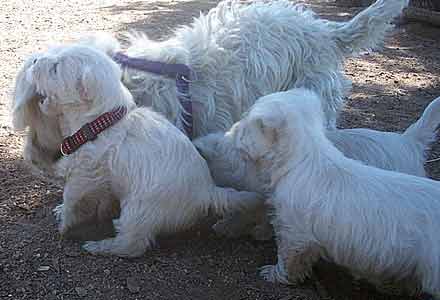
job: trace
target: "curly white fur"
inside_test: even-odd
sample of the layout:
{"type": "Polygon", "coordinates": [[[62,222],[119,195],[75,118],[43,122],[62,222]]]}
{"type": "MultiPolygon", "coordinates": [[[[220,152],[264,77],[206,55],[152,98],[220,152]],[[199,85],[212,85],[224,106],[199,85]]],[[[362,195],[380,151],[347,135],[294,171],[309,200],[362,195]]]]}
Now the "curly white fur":
{"type": "MultiPolygon", "coordinates": [[[[226,131],[260,96],[296,87],[308,87],[319,93],[325,100],[326,121],[329,127],[334,127],[337,113],[342,105],[344,96],[350,88],[350,82],[344,77],[342,64],[345,58],[365,49],[375,48],[380,44],[391,27],[389,23],[407,4],[408,0],[380,0],[348,22],[332,22],[318,18],[309,10],[285,0],[272,1],[257,1],[245,4],[234,1],[224,1],[188,26],[181,27],[170,39],[160,42],[153,41],[141,34],[133,34],[127,53],[132,56],[171,63],[185,63],[192,69],[194,76],[190,91],[193,102],[194,136],[200,136],[211,132],[226,131]]],[[[176,126],[183,107],[177,102],[175,81],[158,76],[126,69],[122,79],[133,95],[137,105],[150,107],[166,116],[176,126]]],[[[40,169],[49,170],[54,161],[52,153],[56,151],[60,136],[54,126],[44,126],[40,111],[30,102],[26,117],[18,110],[13,110],[13,118],[29,127],[30,133],[26,143],[25,157],[40,169]]],[[[94,37],[83,38],[82,43],[95,47],[111,55],[120,49],[118,41],[113,37],[104,34],[94,37]]],[[[18,75],[16,89],[26,88],[19,82],[23,79],[18,75]]],[[[25,63],[23,73],[29,64],[25,63]]]]}
{"type": "Polygon", "coordinates": [[[368,279],[378,278],[414,282],[426,293],[435,294],[440,293],[440,238],[437,231],[440,226],[440,183],[426,178],[375,168],[345,157],[327,138],[323,126],[323,116],[319,97],[311,91],[299,89],[262,98],[244,119],[234,126],[230,133],[235,145],[247,159],[257,162],[258,171],[270,177],[270,203],[274,208],[274,226],[277,238],[278,252],[278,261],[276,265],[263,267],[261,274],[266,280],[291,283],[303,280],[311,271],[312,264],[320,257],[329,259],[368,279]]]}
{"type": "MultiPolygon", "coordinates": [[[[171,39],[161,42],[155,42],[142,35],[131,36],[131,44],[127,51],[129,55],[171,63],[185,63],[193,70],[195,78],[191,85],[191,94],[195,107],[195,136],[204,135],[209,132],[226,131],[260,96],[297,87],[307,87],[319,93],[325,100],[324,108],[328,127],[335,127],[336,116],[343,103],[343,99],[350,87],[350,83],[343,73],[343,62],[345,57],[353,55],[361,50],[374,48],[383,42],[385,35],[391,27],[389,23],[407,4],[408,0],[380,0],[350,21],[340,23],[319,19],[309,10],[285,0],[276,1],[256,1],[246,4],[235,1],[223,1],[215,8],[195,20],[192,25],[180,28],[171,39]]],[[[176,100],[176,90],[174,82],[157,76],[127,69],[124,80],[134,95],[136,103],[149,106],[163,113],[175,124],[182,109],[176,100]]]]}
{"type": "MultiPolygon", "coordinates": [[[[326,136],[345,156],[362,162],[368,165],[388,170],[400,172],[418,176],[426,176],[424,165],[431,143],[435,139],[440,119],[440,98],[437,98],[427,107],[419,120],[412,125],[403,133],[385,132],[361,128],[337,130],[326,130],[326,136]]],[[[194,144],[207,162],[215,182],[220,186],[231,187],[241,190],[253,191],[264,194],[269,179],[258,176],[257,165],[252,161],[245,160],[238,149],[234,147],[230,132],[210,134],[195,140],[194,144]]],[[[271,238],[271,231],[266,214],[267,207],[262,206],[247,212],[236,212],[232,214],[228,214],[226,218],[215,225],[216,231],[220,234],[234,237],[245,234],[251,234],[258,240],[271,238]]],[[[278,97],[282,98],[282,94],[274,94],[270,97],[278,97]]]]}
{"type": "Polygon", "coordinates": [[[75,152],[57,162],[55,172],[65,180],[63,204],[55,209],[60,225],[60,233],[65,234],[75,226],[95,220],[99,222],[112,217],[108,213],[113,211],[113,201],[118,201],[121,209],[120,216],[114,223],[117,233],[117,237],[85,243],[84,249],[93,253],[127,256],[139,256],[154,243],[155,238],[159,233],[177,231],[190,225],[211,207],[217,212],[232,208],[244,206],[259,199],[255,193],[240,192],[215,186],[209,174],[209,169],[188,138],[163,117],[147,108],[136,108],[131,95],[120,81],[122,71],[109,57],[94,49],[82,46],[67,46],[54,49],[37,58],[27,69],[25,78],[34,88],[36,94],[27,98],[32,101],[39,95],[39,107],[46,117],[56,121],[63,137],[71,135],[84,125],[118,106],[126,106],[129,112],[122,120],[102,132],[96,140],[87,142],[75,152]]]}

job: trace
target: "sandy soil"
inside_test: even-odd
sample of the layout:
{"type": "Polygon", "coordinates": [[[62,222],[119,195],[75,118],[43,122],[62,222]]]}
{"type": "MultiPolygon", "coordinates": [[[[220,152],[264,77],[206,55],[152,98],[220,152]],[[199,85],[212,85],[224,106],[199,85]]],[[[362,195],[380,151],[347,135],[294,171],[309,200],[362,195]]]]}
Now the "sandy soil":
{"type": "MultiPolygon", "coordinates": [[[[364,282],[354,281],[344,270],[323,262],[316,267],[313,278],[298,286],[288,287],[266,283],[257,277],[257,267],[274,262],[275,250],[273,242],[255,242],[247,238],[232,240],[216,237],[210,229],[211,219],[204,220],[191,231],[162,238],[157,248],[136,259],[126,259],[90,256],[81,250],[79,242],[60,240],[51,211],[61,197],[62,188],[34,175],[24,166],[21,156],[22,138],[11,131],[7,108],[15,75],[23,59],[32,52],[43,49],[49,44],[71,40],[81,34],[104,30],[119,33],[133,29],[142,30],[156,38],[164,38],[176,25],[187,23],[202,10],[207,10],[218,1],[200,1],[68,0],[27,1],[3,0],[0,4],[0,58],[2,62],[0,72],[0,299],[223,299],[403,299],[380,294],[364,282]]],[[[349,60],[346,65],[347,74],[353,79],[354,87],[340,120],[341,127],[368,127],[385,130],[400,131],[416,120],[426,105],[440,93],[440,29],[418,24],[404,24],[397,28],[393,37],[388,40],[383,51],[349,60]]],[[[323,16],[334,19],[345,19],[358,10],[336,7],[330,2],[312,1],[309,5],[323,16]]],[[[427,165],[432,177],[439,180],[439,161],[427,165]]],[[[437,145],[432,153],[433,157],[440,156],[437,145]]]]}

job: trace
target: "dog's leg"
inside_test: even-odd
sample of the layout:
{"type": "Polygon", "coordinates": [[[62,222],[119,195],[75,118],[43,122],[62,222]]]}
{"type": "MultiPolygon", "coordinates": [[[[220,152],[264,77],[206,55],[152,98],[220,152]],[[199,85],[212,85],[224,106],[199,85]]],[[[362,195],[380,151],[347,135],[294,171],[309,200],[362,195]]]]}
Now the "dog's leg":
{"type": "Polygon", "coordinates": [[[121,208],[120,218],[113,221],[114,226],[117,233],[115,237],[106,239],[99,241],[88,241],[82,246],[85,250],[93,254],[108,255],[115,255],[123,257],[137,257],[142,255],[154,242],[156,234],[156,229],[162,228],[160,222],[162,222],[164,218],[159,216],[163,213],[157,210],[153,211],[147,211],[140,209],[138,206],[130,204],[136,203],[136,200],[126,198],[120,203],[126,203],[121,208]]]}
{"type": "Polygon", "coordinates": [[[262,196],[257,193],[244,191],[238,191],[234,189],[230,188],[223,188],[214,186],[214,188],[209,190],[209,200],[208,204],[218,213],[223,214],[227,211],[231,210],[233,212],[237,210],[248,211],[253,211],[258,207],[264,204],[264,200],[262,196]]]}
{"type": "Polygon", "coordinates": [[[285,237],[279,235],[278,246],[278,261],[276,265],[268,265],[261,268],[260,274],[266,281],[273,282],[277,282],[285,284],[293,284],[304,281],[311,273],[313,264],[315,262],[319,259],[319,249],[312,241],[290,241],[285,237]]]}
{"type": "Polygon", "coordinates": [[[96,187],[91,185],[88,179],[74,179],[67,182],[63,194],[63,204],[57,206],[54,210],[57,220],[59,223],[59,230],[61,235],[65,235],[68,230],[79,224],[84,223],[94,218],[96,212],[97,196],[96,187]]]}
{"type": "Polygon", "coordinates": [[[273,234],[268,214],[268,210],[264,204],[258,205],[253,209],[246,211],[238,211],[228,212],[224,219],[218,221],[213,227],[213,228],[218,235],[234,238],[244,235],[251,235],[254,239],[262,241],[271,239],[273,234]]]}

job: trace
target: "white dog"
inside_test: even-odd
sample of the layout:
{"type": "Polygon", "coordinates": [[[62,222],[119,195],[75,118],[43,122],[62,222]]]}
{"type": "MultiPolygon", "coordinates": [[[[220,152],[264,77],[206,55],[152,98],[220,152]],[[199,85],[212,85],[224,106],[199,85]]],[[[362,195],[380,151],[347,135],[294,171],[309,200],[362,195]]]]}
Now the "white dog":
{"type": "MultiPolygon", "coordinates": [[[[215,186],[210,176],[208,167],[189,139],[163,117],[147,108],[136,108],[131,95],[120,81],[122,72],[118,66],[103,53],[83,46],[68,46],[53,49],[35,59],[27,69],[25,76],[34,93],[26,96],[27,101],[35,101],[46,118],[57,121],[64,140],[60,150],[65,154],[73,152],[56,163],[56,172],[65,179],[63,204],[56,208],[62,234],[79,224],[95,219],[99,221],[109,217],[113,199],[120,201],[120,218],[114,221],[117,237],[85,243],[85,249],[93,253],[112,254],[123,256],[139,256],[153,243],[159,233],[176,231],[190,225],[211,207],[218,213],[228,208],[245,206],[247,202],[259,201],[255,193],[240,192],[215,186]],[[109,125],[98,136],[95,129],[104,127],[109,118],[120,118],[109,125]],[[79,144],[86,136],[89,140],[80,146],[79,144]]],[[[26,107],[26,103],[22,103],[18,110],[26,107]]]]}
{"type": "Polygon", "coordinates": [[[268,96],[258,101],[245,118],[233,127],[230,133],[236,147],[242,151],[244,157],[256,163],[258,172],[270,177],[269,189],[271,193],[269,202],[274,208],[274,226],[277,238],[278,254],[278,264],[262,267],[261,275],[267,280],[273,282],[292,283],[303,280],[311,271],[312,265],[321,257],[329,259],[352,270],[356,274],[371,279],[375,278],[414,282],[424,292],[437,295],[440,291],[440,238],[437,231],[440,226],[440,183],[426,178],[375,168],[345,157],[326,137],[323,125],[324,117],[321,110],[320,99],[314,92],[298,89],[280,94],[268,96]]]}
{"type": "MultiPolygon", "coordinates": [[[[385,132],[361,128],[337,130],[326,130],[326,136],[345,156],[362,162],[368,165],[388,170],[400,172],[418,176],[426,176],[424,166],[431,144],[435,139],[440,119],[440,98],[437,98],[427,107],[419,120],[413,124],[403,133],[385,132]]],[[[258,175],[256,162],[246,160],[240,155],[240,151],[234,147],[231,132],[225,133],[213,133],[195,140],[194,144],[207,162],[215,182],[221,186],[235,188],[239,190],[253,191],[263,194],[269,179],[258,175]]],[[[218,233],[229,236],[234,237],[244,234],[251,234],[258,240],[271,238],[271,231],[266,214],[265,206],[255,208],[248,212],[238,211],[216,224],[215,228],[218,233]]],[[[274,93],[270,98],[283,98],[283,93],[274,93]]]]}
{"type": "MultiPolygon", "coordinates": [[[[392,27],[389,23],[407,4],[408,0],[380,0],[348,22],[332,22],[317,18],[312,12],[285,0],[273,1],[256,1],[246,5],[237,1],[223,1],[206,15],[202,15],[189,26],[181,27],[170,39],[160,42],[153,41],[144,36],[134,36],[127,51],[128,55],[161,62],[186,64],[194,73],[189,90],[193,105],[194,137],[201,136],[211,132],[226,131],[260,96],[297,87],[307,87],[316,91],[326,100],[324,105],[328,126],[334,127],[336,116],[350,87],[350,82],[343,74],[343,63],[346,58],[366,49],[374,48],[382,43],[386,34],[392,27]]],[[[178,101],[175,80],[126,68],[122,79],[132,93],[137,104],[150,107],[166,116],[173,124],[178,125],[183,108],[178,101]]],[[[25,120],[31,131],[26,148],[28,159],[49,170],[53,151],[45,151],[51,146],[56,134],[47,141],[43,139],[53,132],[33,133],[39,130],[48,130],[40,123],[38,110],[28,109],[28,114],[35,114],[25,120]]],[[[114,39],[98,38],[84,41],[113,55],[119,48],[118,42],[114,39]]],[[[19,81],[16,88],[21,89],[19,81]]]]}
{"type": "MultiPolygon", "coordinates": [[[[194,79],[191,83],[191,94],[196,110],[194,117],[195,136],[200,136],[212,132],[228,130],[259,97],[275,92],[286,90],[296,87],[306,87],[314,90],[325,99],[324,107],[327,125],[335,127],[336,116],[343,103],[343,99],[350,88],[350,82],[343,74],[343,65],[344,59],[363,50],[374,48],[383,42],[385,35],[392,27],[389,22],[398,15],[407,4],[408,0],[380,0],[348,22],[331,22],[318,18],[309,10],[285,0],[275,1],[255,1],[248,3],[237,1],[223,1],[205,16],[201,15],[192,25],[181,28],[169,39],[162,42],[155,42],[144,36],[134,36],[127,51],[128,55],[156,61],[187,64],[194,73],[194,79]]],[[[148,106],[165,114],[175,125],[181,110],[177,101],[175,83],[171,80],[141,72],[127,70],[124,81],[133,93],[136,103],[148,106]]],[[[109,43],[104,41],[104,48],[109,49],[109,43]]]]}

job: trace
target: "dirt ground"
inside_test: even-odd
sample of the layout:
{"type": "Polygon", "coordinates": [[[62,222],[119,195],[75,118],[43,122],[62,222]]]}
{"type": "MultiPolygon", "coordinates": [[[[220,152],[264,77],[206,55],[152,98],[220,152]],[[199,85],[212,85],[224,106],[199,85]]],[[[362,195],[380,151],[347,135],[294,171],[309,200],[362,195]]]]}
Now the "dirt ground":
{"type": "MultiPolygon", "coordinates": [[[[274,242],[257,242],[245,238],[233,240],[216,237],[210,229],[211,219],[206,219],[190,231],[162,238],[157,248],[136,259],[90,256],[80,249],[81,242],[60,240],[51,210],[60,201],[62,188],[30,173],[23,163],[21,156],[22,138],[11,131],[7,107],[16,72],[25,57],[49,44],[69,40],[81,34],[103,30],[121,33],[131,29],[143,30],[155,38],[164,38],[177,25],[190,22],[193,17],[215,5],[218,1],[198,1],[72,0],[24,1],[2,0],[0,6],[0,162],[0,299],[220,299],[277,299],[281,300],[300,299],[403,299],[380,294],[364,282],[355,281],[343,270],[323,261],[315,268],[314,277],[299,286],[289,287],[267,283],[258,278],[258,267],[275,261],[274,242]]],[[[340,127],[369,127],[383,130],[400,131],[416,120],[426,105],[440,93],[440,29],[418,24],[403,24],[398,27],[381,52],[373,54],[365,54],[346,62],[346,72],[355,85],[340,120],[340,127]]],[[[359,9],[350,9],[335,6],[332,1],[307,1],[308,5],[325,17],[335,19],[346,19],[359,9]]],[[[431,177],[440,180],[439,161],[428,164],[431,177]]],[[[440,147],[436,146],[431,156],[438,157],[440,147]]]]}

